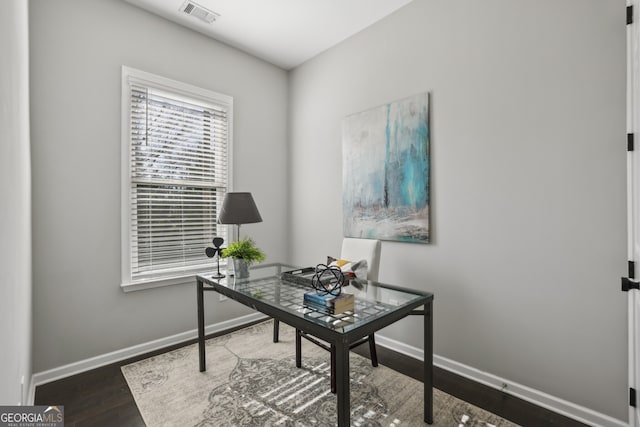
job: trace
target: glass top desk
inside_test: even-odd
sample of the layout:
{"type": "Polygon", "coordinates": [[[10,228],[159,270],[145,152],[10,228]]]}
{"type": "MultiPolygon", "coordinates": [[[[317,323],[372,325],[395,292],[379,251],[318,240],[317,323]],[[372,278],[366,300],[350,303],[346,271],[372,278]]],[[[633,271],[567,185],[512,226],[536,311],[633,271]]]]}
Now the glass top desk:
{"type": "MultiPolygon", "coordinates": [[[[337,314],[330,314],[321,309],[310,308],[303,303],[303,294],[310,290],[310,286],[281,279],[281,273],[298,268],[290,265],[276,263],[259,265],[251,269],[251,277],[247,279],[236,279],[232,276],[219,279],[213,279],[211,273],[197,275],[199,366],[201,372],[206,370],[204,325],[204,291],[215,291],[267,315],[277,322],[281,321],[293,327],[330,343],[336,350],[336,385],[338,426],[350,426],[349,345],[411,314],[424,315],[424,421],[432,425],[433,419],[433,337],[432,294],[371,281],[359,280],[353,281],[344,290],[355,295],[355,307],[353,311],[337,314]]],[[[278,338],[274,332],[274,342],[278,338]]]]}

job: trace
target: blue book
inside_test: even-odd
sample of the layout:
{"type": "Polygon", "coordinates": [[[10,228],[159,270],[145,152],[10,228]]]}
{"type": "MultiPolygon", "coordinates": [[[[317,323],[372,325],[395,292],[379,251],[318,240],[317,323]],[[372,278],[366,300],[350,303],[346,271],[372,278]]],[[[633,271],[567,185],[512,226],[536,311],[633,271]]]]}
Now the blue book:
{"type": "Polygon", "coordinates": [[[336,296],[328,293],[326,294],[319,293],[316,291],[309,291],[304,294],[304,298],[305,302],[311,302],[317,305],[326,306],[324,307],[329,307],[333,306],[333,303],[336,296]]]}

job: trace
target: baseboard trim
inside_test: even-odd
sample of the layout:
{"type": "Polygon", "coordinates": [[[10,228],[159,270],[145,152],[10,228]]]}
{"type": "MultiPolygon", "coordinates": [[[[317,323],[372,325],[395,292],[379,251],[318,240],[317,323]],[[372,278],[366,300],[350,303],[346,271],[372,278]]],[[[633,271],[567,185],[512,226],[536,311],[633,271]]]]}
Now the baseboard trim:
{"type": "MultiPolygon", "coordinates": [[[[620,420],[509,380],[438,355],[434,355],[434,365],[477,382],[488,386],[568,417],[589,425],[605,427],[630,427],[627,422],[620,420]],[[503,390],[505,383],[508,387],[503,390]]],[[[197,329],[188,331],[137,345],[41,372],[33,374],[29,386],[28,405],[33,405],[35,400],[35,390],[37,386],[41,385],[100,367],[197,338],[197,329]]],[[[204,331],[207,335],[224,331],[250,323],[269,318],[261,313],[254,313],[206,326],[204,331]]],[[[376,344],[397,352],[419,360],[424,360],[423,350],[378,334],[376,334],[376,344]]]]}
{"type": "MultiPolygon", "coordinates": [[[[628,422],[617,419],[532,388],[472,367],[438,355],[434,355],[434,365],[441,368],[474,381],[480,383],[552,411],[592,426],[611,427],[629,427],[628,422]],[[507,387],[503,388],[506,383],[507,387]]],[[[376,344],[419,360],[424,360],[423,350],[389,338],[376,334],[376,344]]]]}
{"type": "MultiPolygon", "coordinates": [[[[30,396],[31,402],[35,402],[35,387],[41,385],[87,371],[143,354],[185,342],[192,339],[197,338],[197,329],[193,329],[188,331],[137,345],[94,357],[69,364],[56,368],[41,372],[35,373],[32,377],[30,388],[30,396]]],[[[206,326],[205,331],[206,335],[217,333],[257,321],[269,318],[265,315],[258,312],[206,326]]]]}
{"type": "Polygon", "coordinates": [[[33,406],[35,401],[35,392],[36,384],[35,386],[33,375],[32,375],[29,380],[28,389],[26,399],[27,399],[25,405],[29,406],[33,406]]]}

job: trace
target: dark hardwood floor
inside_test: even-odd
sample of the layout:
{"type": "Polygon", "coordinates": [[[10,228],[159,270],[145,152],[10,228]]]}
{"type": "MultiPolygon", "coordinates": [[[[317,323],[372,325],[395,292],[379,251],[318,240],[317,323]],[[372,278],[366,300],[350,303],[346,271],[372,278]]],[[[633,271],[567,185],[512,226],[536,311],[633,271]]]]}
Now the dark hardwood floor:
{"type": "MultiPolygon", "coordinates": [[[[82,373],[36,387],[35,405],[64,405],[66,427],[98,426],[103,427],[136,427],[145,425],[136,406],[132,395],[120,370],[120,366],[197,342],[194,340],[82,373]]],[[[583,424],[499,391],[436,367],[434,371],[434,383],[436,388],[503,417],[523,426],[555,426],[570,427],[585,426],[583,424]]],[[[379,363],[418,380],[422,381],[422,370],[420,362],[412,358],[378,346],[378,355],[379,363]]],[[[369,357],[367,345],[353,350],[363,356],[369,357]]],[[[220,335],[212,334],[208,338],[220,335]]]]}

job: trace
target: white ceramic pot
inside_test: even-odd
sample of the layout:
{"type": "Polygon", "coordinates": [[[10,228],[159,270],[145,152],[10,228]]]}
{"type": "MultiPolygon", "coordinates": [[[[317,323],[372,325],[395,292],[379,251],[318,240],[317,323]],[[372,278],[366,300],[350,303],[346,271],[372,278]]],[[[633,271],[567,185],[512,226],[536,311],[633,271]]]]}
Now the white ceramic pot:
{"type": "Polygon", "coordinates": [[[240,258],[233,258],[235,278],[238,279],[244,279],[249,277],[249,265],[244,259],[240,258]]]}

